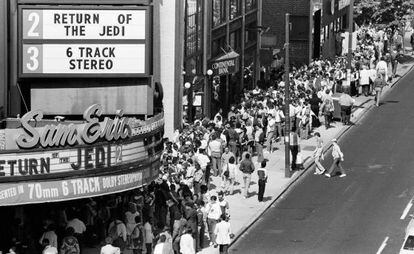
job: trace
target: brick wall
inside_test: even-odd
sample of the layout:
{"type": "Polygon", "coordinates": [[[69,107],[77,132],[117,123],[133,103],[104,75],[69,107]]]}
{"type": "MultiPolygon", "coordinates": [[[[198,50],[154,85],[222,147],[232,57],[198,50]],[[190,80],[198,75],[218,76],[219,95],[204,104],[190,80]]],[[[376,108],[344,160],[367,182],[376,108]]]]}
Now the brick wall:
{"type": "MultiPolygon", "coordinates": [[[[262,11],[263,15],[262,22],[263,26],[271,28],[267,33],[276,35],[277,39],[277,43],[276,48],[282,49],[284,44],[285,38],[285,14],[289,13],[293,16],[309,16],[309,9],[310,7],[309,0],[263,0],[262,7],[262,11]]],[[[307,40],[305,41],[291,41],[291,49],[290,60],[291,64],[298,65],[308,62],[309,50],[309,41],[307,40]]],[[[303,26],[309,26],[309,23],[307,23],[303,26]]]]}

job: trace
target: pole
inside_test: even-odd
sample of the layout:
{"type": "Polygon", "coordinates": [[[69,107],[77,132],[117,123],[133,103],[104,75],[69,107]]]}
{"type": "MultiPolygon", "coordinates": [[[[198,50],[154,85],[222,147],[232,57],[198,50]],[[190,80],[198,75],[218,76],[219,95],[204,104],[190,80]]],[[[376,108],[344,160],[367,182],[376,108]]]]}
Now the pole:
{"type": "Polygon", "coordinates": [[[351,78],[352,59],[353,58],[352,55],[353,49],[352,51],[353,37],[353,28],[354,10],[354,0],[350,0],[349,13],[349,22],[348,20],[349,28],[349,32],[348,51],[348,69],[347,71],[349,83],[350,86],[351,78]]]}
{"type": "Polygon", "coordinates": [[[285,124],[285,177],[291,177],[290,166],[290,113],[290,92],[289,69],[289,36],[290,30],[289,13],[286,13],[285,24],[285,61],[285,118],[286,119],[285,124]]]}
{"type": "Polygon", "coordinates": [[[188,120],[190,123],[193,122],[193,85],[195,84],[190,84],[192,85],[188,88],[187,103],[187,114],[188,120]]]}

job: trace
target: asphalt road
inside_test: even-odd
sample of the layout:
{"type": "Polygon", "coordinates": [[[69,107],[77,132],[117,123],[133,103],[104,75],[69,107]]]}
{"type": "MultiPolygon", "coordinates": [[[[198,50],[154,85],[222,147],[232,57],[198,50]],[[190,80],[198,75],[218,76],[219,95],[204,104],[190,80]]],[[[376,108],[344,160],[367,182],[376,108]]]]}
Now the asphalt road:
{"type": "MultiPolygon", "coordinates": [[[[345,157],[344,167],[347,171],[348,176],[344,178],[334,177],[329,179],[322,176],[315,176],[312,169],[287,193],[265,213],[263,217],[232,246],[230,253],[280,253],[293,254],[297,253],[336,254],[398,253],[403,241],[404,231],[409,222],[407,214],[414,213],[414,209],[408,206],[414,195],[414,86],[411,81],[414,80],[414,71],[410,71],[384,99],[384,103],[370,112],[352,128],[345,135],[339,142],[345,157]]],[[[327,169],[333,160],[329,151],[323,164],[327,169]]]]}

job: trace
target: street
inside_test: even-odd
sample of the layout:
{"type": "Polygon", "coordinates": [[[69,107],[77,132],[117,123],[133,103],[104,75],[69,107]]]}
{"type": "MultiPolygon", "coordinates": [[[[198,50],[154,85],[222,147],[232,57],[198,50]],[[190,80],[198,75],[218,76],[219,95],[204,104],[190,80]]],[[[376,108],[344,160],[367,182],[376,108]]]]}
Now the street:
{"type": "MultiPolygon", "coordinates": [[[[414,88],[411,83],[414,78],[413,70],[383,99],[383,104],[370,112],[339,141],[345,158],[344,167],[349,175],[345,178],[316,176],[312,174],[313,170],[308,170],[308,174],[298,182],[294,188],[275,203],[254,226],[231,247],[231,253],[254,253],[260,249],[260,253],[377,253],[397,253],[402,244],[405,228],[409,221],[409,204],[414,195],[413,176],[414,159],[411,153],[414,147],[414,129],[411,125],[414,121],[412,93],[414,95],[414,88]]],[[[325,156],[324,166],[328,168],[333,160],[329,151],[325,156]]]]}

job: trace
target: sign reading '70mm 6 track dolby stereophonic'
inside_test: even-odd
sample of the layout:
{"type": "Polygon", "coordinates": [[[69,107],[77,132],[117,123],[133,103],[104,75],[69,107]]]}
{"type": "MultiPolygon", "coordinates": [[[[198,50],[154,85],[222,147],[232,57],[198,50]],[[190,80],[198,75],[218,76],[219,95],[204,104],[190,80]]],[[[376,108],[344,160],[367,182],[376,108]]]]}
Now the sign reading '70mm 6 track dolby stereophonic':
{"type": "Polygon", "coordinates": [[[142,7],[131,9],[81,9],[77,6],[66,9],[53,8],[39,9],[26,6],[22,6],[19,10],[20,60],[19,69],[21,77],[62,76],[118,76],[124,74],[130,76],[149,76],[150,38],[150,8],[142,7]]]}

